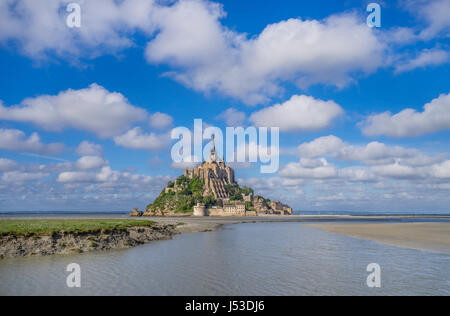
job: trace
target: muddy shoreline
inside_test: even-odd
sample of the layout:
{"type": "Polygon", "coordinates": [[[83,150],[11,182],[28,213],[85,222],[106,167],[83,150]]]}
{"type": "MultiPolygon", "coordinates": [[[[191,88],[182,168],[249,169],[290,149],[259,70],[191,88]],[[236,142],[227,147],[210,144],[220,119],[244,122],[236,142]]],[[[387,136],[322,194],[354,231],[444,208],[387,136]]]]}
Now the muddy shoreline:
{"type": "MultiPolygon", "coordinates": [[[[292,216],[232,217],[153,217],[140,219],[155,221],[157,225],[150,227],[136,227],[104,233],[85,234],[67,233],[60,233],[49,236],[38,236],[22,237],[8,236],[0,237],[0,258],[6,258],[32,256],[43,256],[59,254],[68,254],[129,248],[153,241],[170,239],[174,236],[180,234],[214,231],[225,225],[247,223],[293,222],[306,224],[335,223],[343,222],[353,225],[363,222],[393,222],[414,220],[415,221],[439,219],[449,220],[450,216],[362,216],[340,215],[327,215],[319,216],[294,215],[292,216]]],[[[52,215],[39,218],[52,219],[52,215]]],[[[100,219],[104,217],[96,217],[88,219],[100,219]]],[[[68,215],[63,218],[73,218],[68,215]]],[[[30,219],[28,216],[21,219],[30,219]]]]}
{"type": "Polygon", "coordinates": [[[0,259],[35,256],[63,255],[96,251],[105,251],[115,249],[131,248],[152,241],[171,239],[174,235],[178,233],[174,225],[156,225],[149,227],[133,227],[102,232],[76,233],[78,232],[64,232],[54,233],[50,235],[36,235],[24,236],[6,235],[0,237],[0,259]]]}

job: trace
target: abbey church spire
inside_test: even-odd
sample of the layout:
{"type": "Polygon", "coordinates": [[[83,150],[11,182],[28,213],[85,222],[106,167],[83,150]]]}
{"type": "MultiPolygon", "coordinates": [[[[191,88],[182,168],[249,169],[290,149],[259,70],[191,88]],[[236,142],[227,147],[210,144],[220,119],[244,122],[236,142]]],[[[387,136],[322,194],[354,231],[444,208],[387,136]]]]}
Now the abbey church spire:
{"type": "Polygon", "coordinates": [[[215,136],[213,133],[212,138],[212,146],[211,153],[216,152],[215,145],[215,136]]]}
{"type": "Polygon", "coordinates": [[[217,154],[215,146],[215,136],[213,133],[212,138],[212,146],[209,159],[207,160],[211,162],[215,162],[219,159],[217,159],[217,154]]]}

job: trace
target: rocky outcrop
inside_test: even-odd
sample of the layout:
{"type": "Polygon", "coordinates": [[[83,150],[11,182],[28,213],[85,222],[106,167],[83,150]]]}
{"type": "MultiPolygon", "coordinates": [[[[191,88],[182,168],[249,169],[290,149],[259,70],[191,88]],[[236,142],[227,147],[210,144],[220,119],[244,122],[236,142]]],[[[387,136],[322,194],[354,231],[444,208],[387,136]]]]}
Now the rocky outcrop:
{"type": "Polygon", "coordinates": [[[44,256],[58,254],[62,254],[81,253],[93,251],[101,251],[113,249],[128,248],[143,244],[152,241],[169,239],[176,234],[175,226],[171,225],[157,225],[149,227],[136,227],[91,233],[61,232],[50,235],[38,235],[22,236],[8,235],[0,237],[0,258],[24,257],[29,256],[44,256]]]}
{"type": "Polygon", "coordinates": [[[283,215],[292,215],[293,213],[293,212],[292,208],[287,205],[282,203],[278,201],[272,201],[271,203],[270,201],[270,206],[273,211],[274,214],[283,215]]]}
{"type": "Polygon", "coordinates": [[[145,213],[140,211],[136,208],[134,208],[132,212],[129,214],[131,218],[132,217],[142,217],[144,214],[145,213]]]}
{"type": "Polygon", "coordinates": [[[252,200],[255,209],[258,214],[264,215],[269,214],[271,213],[271,209],[267,204],[266,199],[260,196],[255,196],[257,197],[253,197],[253,202],[252,200]]]}

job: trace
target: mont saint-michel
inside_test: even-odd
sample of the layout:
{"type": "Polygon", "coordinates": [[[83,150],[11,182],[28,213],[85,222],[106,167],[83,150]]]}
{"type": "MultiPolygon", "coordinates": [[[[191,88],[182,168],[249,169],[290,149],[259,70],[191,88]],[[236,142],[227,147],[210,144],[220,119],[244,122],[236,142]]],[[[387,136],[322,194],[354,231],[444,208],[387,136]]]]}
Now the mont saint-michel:
{"type": "Polygon", "coordinates": [[[203,217],[206,216],[248,216],[271,215],[292,215],[292,208],[278,201],[272,201],[261,196],[255,195],[253,189],[246,187],[241,188],[235,180],[235,173],[232,167],[226,165],[223,159],[219,157],[216,151],[213,138],[213,145],[208,159],[200,165],[194,168],[188,168],[184,170],[184,174],[179,177],[173,182],[169,182],[167,186],[155,200],[152,204],[148,205],[145,213],[141,213],[136,210],[130,215],[135,216],[165,216],[188,215],[203,217]]]}

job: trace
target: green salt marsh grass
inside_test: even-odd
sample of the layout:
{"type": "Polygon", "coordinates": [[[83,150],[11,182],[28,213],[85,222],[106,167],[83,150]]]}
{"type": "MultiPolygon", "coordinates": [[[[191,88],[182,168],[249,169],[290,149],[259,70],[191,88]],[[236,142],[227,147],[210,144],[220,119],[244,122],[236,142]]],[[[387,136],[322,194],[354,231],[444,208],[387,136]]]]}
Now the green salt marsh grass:
{"type": "Polygon", "coordinates": [[[68,232],[85,233],[89,233],[134,227],[148,227],[154,225],[155,222],[146,220],[120,219],[46,219],[30,220],[0,220],[0,235],[48,235],[63,231],[68,232]]]}

